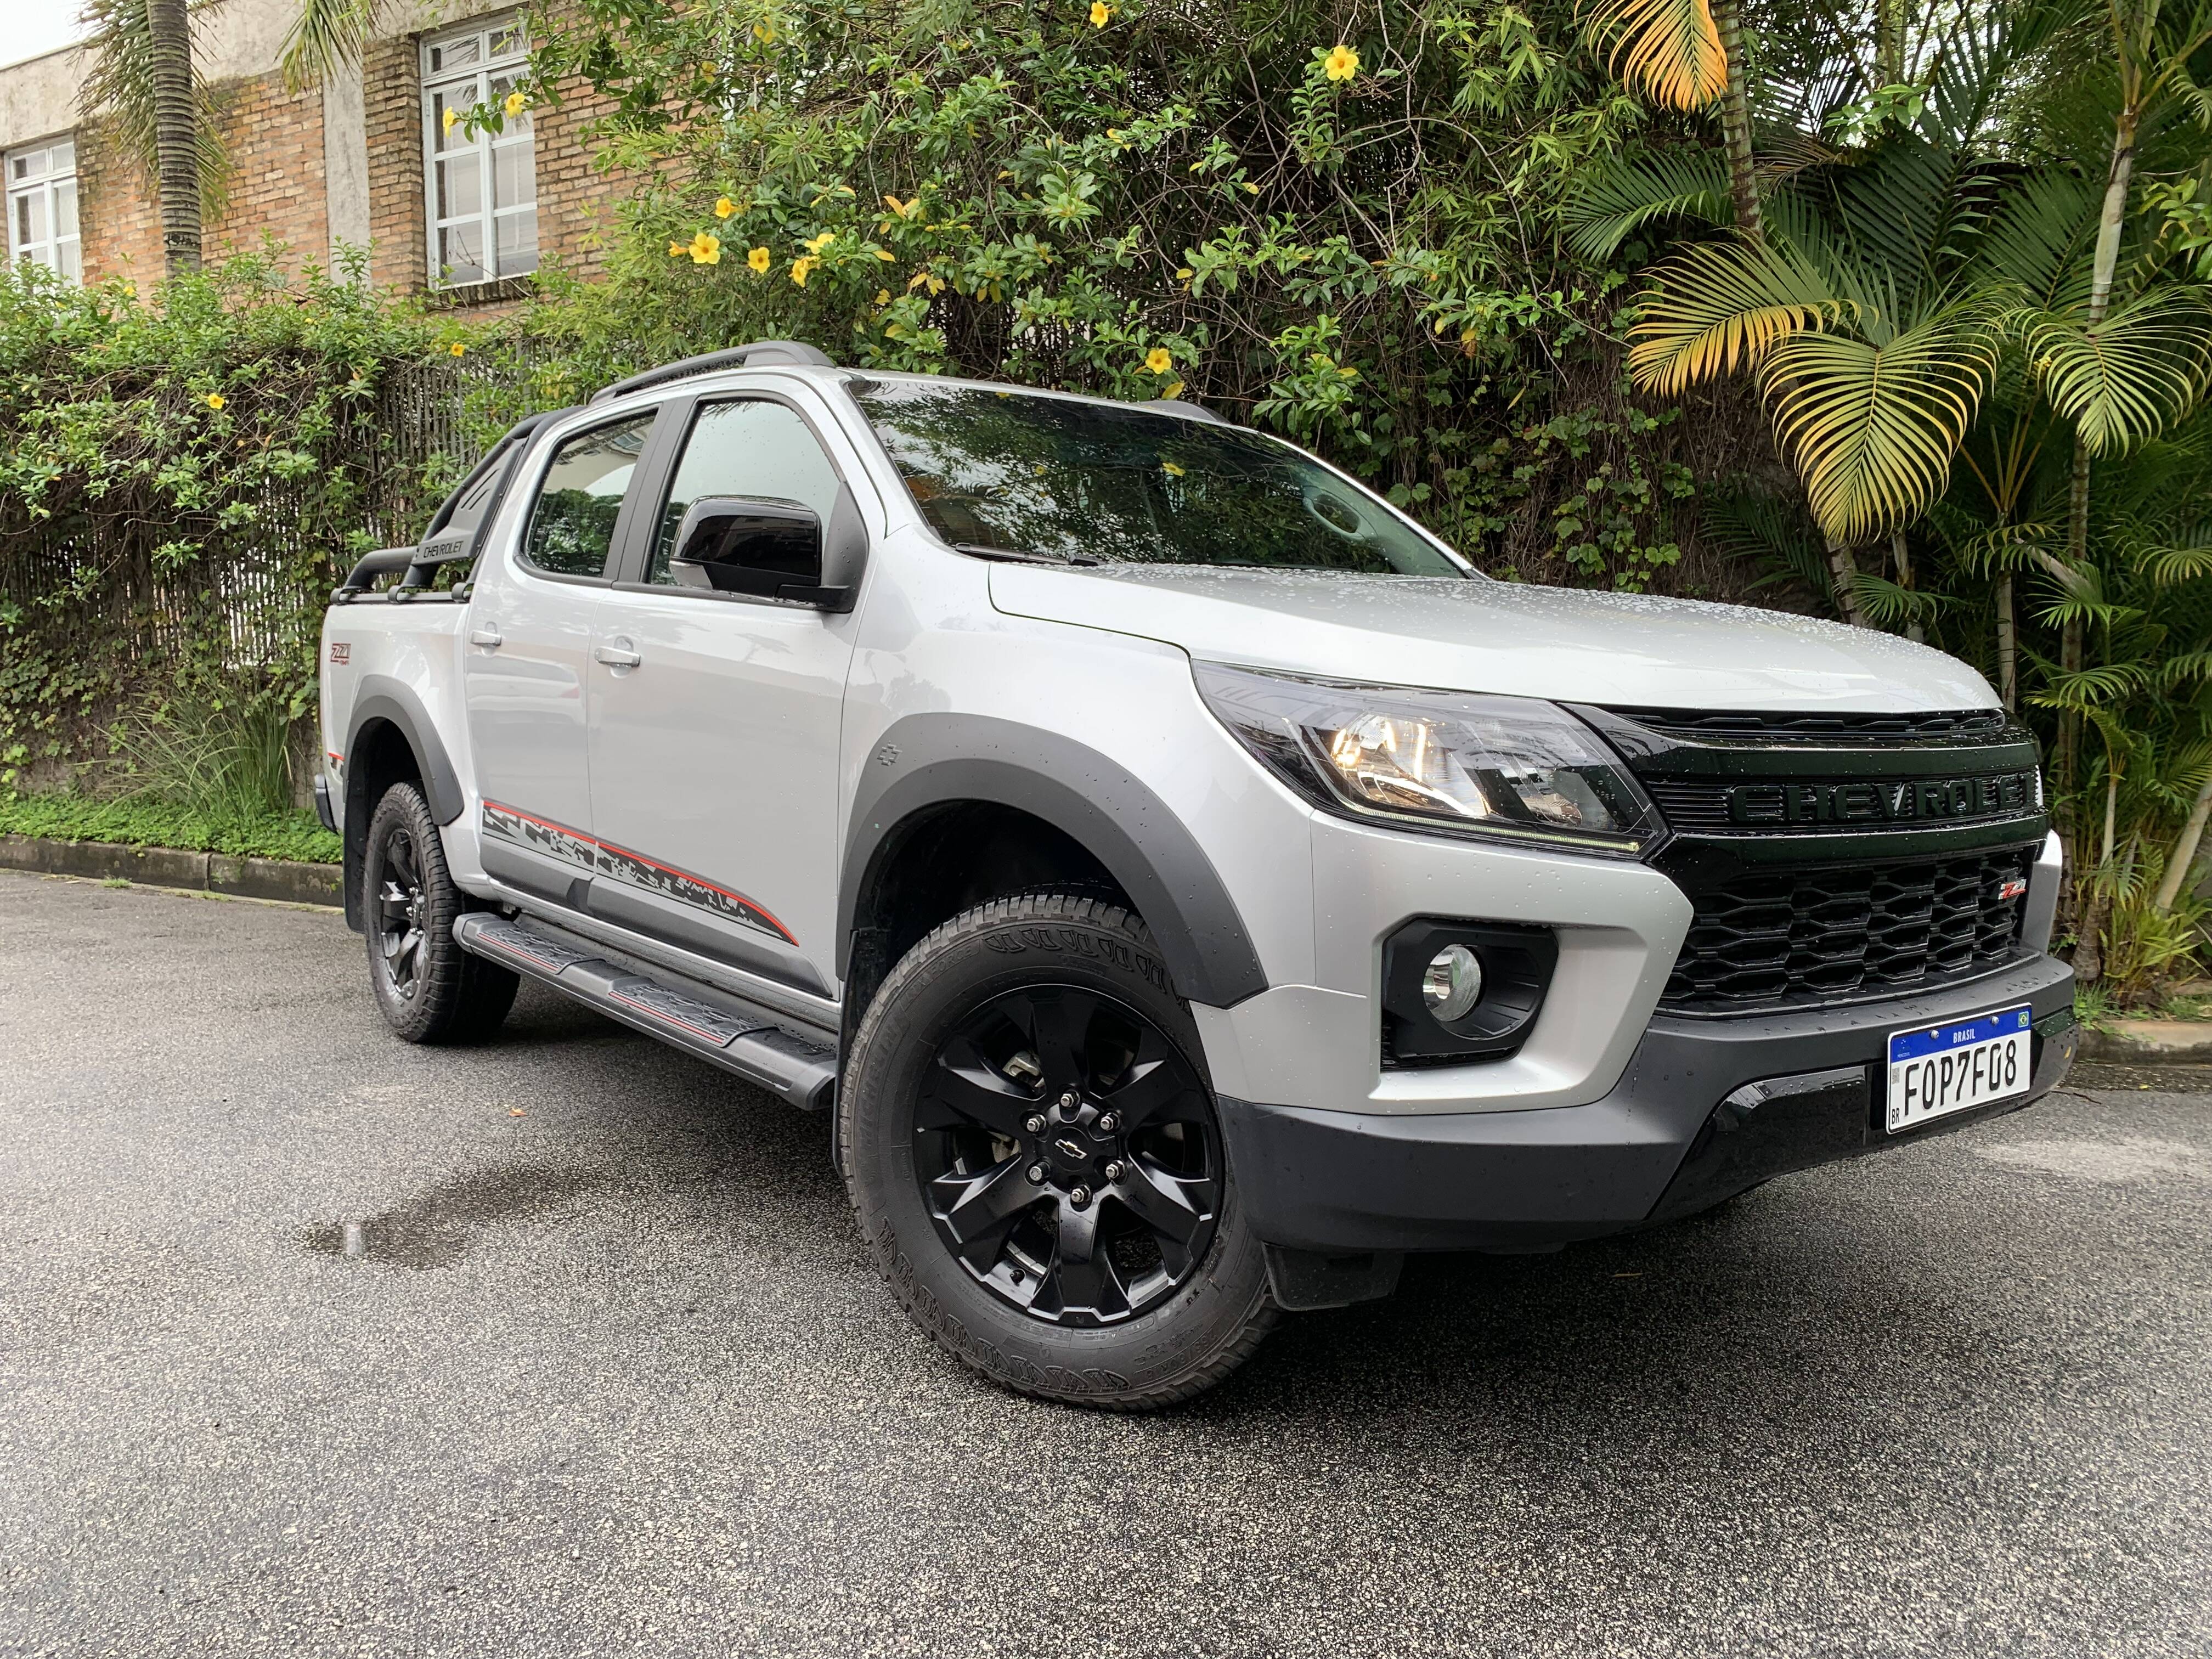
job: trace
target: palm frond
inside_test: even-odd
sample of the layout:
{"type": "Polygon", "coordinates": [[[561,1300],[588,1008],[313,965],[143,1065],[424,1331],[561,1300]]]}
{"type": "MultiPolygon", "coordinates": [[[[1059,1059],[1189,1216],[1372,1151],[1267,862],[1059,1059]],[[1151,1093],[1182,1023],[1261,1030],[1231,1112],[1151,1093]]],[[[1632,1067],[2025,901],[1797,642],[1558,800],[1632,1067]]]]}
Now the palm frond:
{"type": "Polygon", "coordinates": [[[324,81],[340,69],[357,60],[380,9],[379,0],[298,0],[298,12],[284,42],[280,60],[286,88],[295,92],[324,81]]]}
{"type": "Polygon", "coordinates": [[[1717,227],[1730,222],[1733,212],[1725,158],[1712,149],[1685,148],[1652,151],[1596,164],[1578,179],[1560,208],[1560,220],[1573,251],[1593,261],[1607,258],[1637,231],[1656,222],[1686,219],[1717,227]]]}
{"type": "Polygon", "coordinates": [[[1759,247],[1739,240],[1692,246],[1658,270],[1641,298],[1643,317],[1630,329],[1629,368],[1638,385],[1671,396],[1693,384],[1758,365],[1782,339],[1831,325],[1850,307],[1802,255],[1784,243],[1759,247]]]}
{"type": "Polygon", "coordinates": [[[1660,104],[1682,110],[1697,110],[1713,101],[1726,87],[1728,66],[1717,27],[1706,0],[1598,0],[1588,9],[1593,36],[1615,35],[1610,57],[1620,78],[1643,90],[1660,104]]]}
{"type": "Polygon", "coordinates": [[[1762,568],[1763,574],[1750,585],[1755,590],[1796,581],[1814,595],[1827,597],[1833,583],[1820,536],[1798,504],[1763,492],[1735,491],[1705,495],[1699,502],[1701,528],[1706,541],[1732,556],[1762,568]]]}
{"type": "Polygon", "coordinates": [[[2019,312],[2014,318],[2052,406],[2070,421],[2092,455],[2116,453],[2153,436],[2191,410],[2212,372],[2212,307],[2202,289],[2169,285],[2147,292],[2115,308],[2096,329],[2085,328],[2075,314],[2048,311],[2019,312]]]}
{"type": "Polygon", "coordinates": [[[1881,343],[1839,331],[1796,331],[1775,342],[1760,365],[1760,380],[1775,412],[1777,430],[1806,482],[1809,503],[1825,530],[1850,544],[1924,510],[1945,489],[1953,458],[1972,422],[1997,360],[1997,337],[1978,307],[1963,301],[1939,311],[1881,343]]]}

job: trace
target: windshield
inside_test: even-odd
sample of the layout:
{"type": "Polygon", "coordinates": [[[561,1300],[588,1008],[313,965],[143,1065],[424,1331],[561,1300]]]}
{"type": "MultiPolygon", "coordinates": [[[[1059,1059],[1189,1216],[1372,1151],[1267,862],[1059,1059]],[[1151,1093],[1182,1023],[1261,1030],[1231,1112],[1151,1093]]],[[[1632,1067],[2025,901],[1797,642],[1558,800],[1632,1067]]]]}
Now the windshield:
{"type": "Polygon", "coordinates": [[[968,550],[1080,562],[1133,562],[1320,569],[1437,577],[1463,575],[1462,568],[1372,499],[1297,450],[1248,430],[1128,408],[955,384],[857,383],[852,390],[929,523],[948,543],[968,550]]]}

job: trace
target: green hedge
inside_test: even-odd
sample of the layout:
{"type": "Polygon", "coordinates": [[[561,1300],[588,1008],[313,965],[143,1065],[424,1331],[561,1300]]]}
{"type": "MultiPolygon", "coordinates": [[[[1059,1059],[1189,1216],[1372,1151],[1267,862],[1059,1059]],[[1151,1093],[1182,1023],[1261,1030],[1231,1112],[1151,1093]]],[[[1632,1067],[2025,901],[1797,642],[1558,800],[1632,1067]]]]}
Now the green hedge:
{"type": "Polygon", "coordinates": [[[166,848],[321,864],[338,864],[343,854],[339,837],[324,829],[312,813],[298,812],[216,821],[188,808],[148,800],[101,800],[74,794],[0,794],[0,832],[46,838],[166,848]]]}

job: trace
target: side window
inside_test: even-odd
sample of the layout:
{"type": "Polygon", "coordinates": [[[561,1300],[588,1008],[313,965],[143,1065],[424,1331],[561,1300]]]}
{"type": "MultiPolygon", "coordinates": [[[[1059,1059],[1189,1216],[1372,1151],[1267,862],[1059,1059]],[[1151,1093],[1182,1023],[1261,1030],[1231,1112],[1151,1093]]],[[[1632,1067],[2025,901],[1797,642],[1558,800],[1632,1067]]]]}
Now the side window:
{"type": "Polygon", "coordinates": [[[526,563],[553,574],[596,577],[605,574],[618,514],[655,416],[649,412],[572,436],[557,447],[533,504],[522,550],[526,563]]]}
{"type": "Polygon", "coordinates": [[[796,501],[812,509],[827,524],[841,487],[838,474],[805,422],[792,408],[774,402],[757,400],[708,404],[699,409],[677,470],[660,522],[647,580],[659,586],[673,583],[669,567],[678,526],[691,502],[703,496],[737,496],[796,501]]]}

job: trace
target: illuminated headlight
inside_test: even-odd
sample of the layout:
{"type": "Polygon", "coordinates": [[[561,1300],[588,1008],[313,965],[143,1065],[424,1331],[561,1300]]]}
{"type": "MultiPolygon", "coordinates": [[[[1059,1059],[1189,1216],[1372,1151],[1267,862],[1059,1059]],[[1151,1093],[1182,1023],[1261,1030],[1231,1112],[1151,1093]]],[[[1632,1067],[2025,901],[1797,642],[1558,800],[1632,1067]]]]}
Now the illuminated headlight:
{"type": "Polygon", "coordinates": [[[1589,728],[1559,707],[1540,700],[1328,681],[1200,662],[1194,665],[1200,692],[1212,711],[1266,765],[1310,799],[1333,811],[1421,828],[1511,841],[1536,842],[1593,853],[1633,856],[1645,850],[1661,832],[1657,815],[1622,764],[1589,728]]]}

